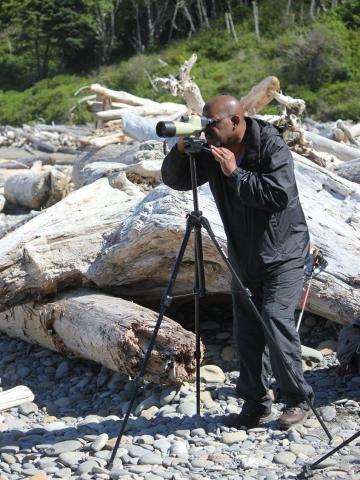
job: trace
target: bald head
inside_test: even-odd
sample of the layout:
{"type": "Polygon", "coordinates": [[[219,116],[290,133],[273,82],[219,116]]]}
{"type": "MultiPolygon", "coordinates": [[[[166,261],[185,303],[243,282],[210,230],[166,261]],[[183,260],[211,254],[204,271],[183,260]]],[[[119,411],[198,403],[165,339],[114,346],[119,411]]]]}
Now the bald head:
{"type": "Polygon", "coordinates": [[[237,98],[229,95],[221,95],[213,98],[204,105],[203,111],[203,115],[211,119],[215,120],[215,123],[208,127],[205,131],[205,136],[209,145],[220,146],[231,148],[238,150],[245,133],[246,125],[244,114],[244,111],[241,104],[237,98]]]}
{"type": "Polygon", "coordinates": [[[209,101],[204,105],[203,112],[205,116],[213,117],[217,117],[227,115],[237,115],[243,118],[244,116],[244,112],[241,104],[237,98],[233,96],[227,95],[220,95],[215,97],[209,101]]]}

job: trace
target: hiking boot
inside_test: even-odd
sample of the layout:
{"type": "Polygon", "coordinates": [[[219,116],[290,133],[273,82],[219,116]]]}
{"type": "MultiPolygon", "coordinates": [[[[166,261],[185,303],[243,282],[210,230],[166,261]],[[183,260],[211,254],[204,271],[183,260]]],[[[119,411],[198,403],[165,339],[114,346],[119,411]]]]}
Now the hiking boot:
{"type": "Polygon", "coordinates": [[[279,417],[278,422],[281,429],[287,429],[294,425],[302,424],[308,416],[309,411],[305,410],[300,407],[294,407],[284,407],[282,415],[279,417]]]}
{"type": "Polygon", "coordinates": [[[258,427],[260,423],[268,421],[272,419],[272,414],[271,410],[259,411],[249,411],[243,412],[243,411],[239,414],[230,414],[226,421],[226,426],[240,429],[241,427],[252,428],[258,427]]]}

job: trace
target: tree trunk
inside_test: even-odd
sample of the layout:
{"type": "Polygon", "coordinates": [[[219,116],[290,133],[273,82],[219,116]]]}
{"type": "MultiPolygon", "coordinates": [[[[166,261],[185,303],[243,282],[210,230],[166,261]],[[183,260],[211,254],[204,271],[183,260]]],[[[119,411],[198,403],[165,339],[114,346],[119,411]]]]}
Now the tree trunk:
{"type": "Polygon", "coordinates": [[[259,22],[259,18],[257,2],[256,1],[252,1],[253,9],[254,22],[255,26],[255,31],[257,42],[260,43],[260,37],[259,22]]]}
{"type": "MultiPolygon", "coordinates": [[[[111,369],[133,377],[138,374],[145,353],[152,337],[158,314],[148,309],[122,299],[84,290],[66,293],[50,303],[30,303],[14,307],[0,314],[0,330],[5,333],[59,352],[64,355],[93,360],[111,369]]],[[[144,376],[146,380],[157,383],[176,384],[191,380],[195,370],[195,335],[168,318],[164,317],[144,376]]]]}

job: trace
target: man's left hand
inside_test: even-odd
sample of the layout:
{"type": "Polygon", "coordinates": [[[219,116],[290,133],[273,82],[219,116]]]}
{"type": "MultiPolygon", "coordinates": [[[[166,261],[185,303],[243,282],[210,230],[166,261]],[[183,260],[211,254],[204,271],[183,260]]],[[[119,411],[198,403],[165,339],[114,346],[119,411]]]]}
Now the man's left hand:
{"type": "Polygon", "coordinates": [[[233,152],[226,148],[222,147],[216,147],[211,144],[211,151],[216,161],[218,161],[223,172],[226,176],[230,176],[237,167],[235,156],[233,152]]]}

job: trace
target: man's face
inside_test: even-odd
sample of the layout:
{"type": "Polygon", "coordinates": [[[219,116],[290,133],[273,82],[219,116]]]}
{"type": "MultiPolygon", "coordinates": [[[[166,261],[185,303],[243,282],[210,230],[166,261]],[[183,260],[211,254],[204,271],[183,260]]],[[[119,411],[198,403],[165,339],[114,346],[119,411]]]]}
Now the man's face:
{"type": "Polygon", "coordinates": [[[215,121],[213,125],[207,127],[204,132],[207,143],[211,146],[212,145],[219,147],[225,147],[230,144],[233,134],[233,128],[234,126],[231,120],[233,116],[220,111],[212,110],[205,108],[203,111],[203,115],[215,121]]]}

